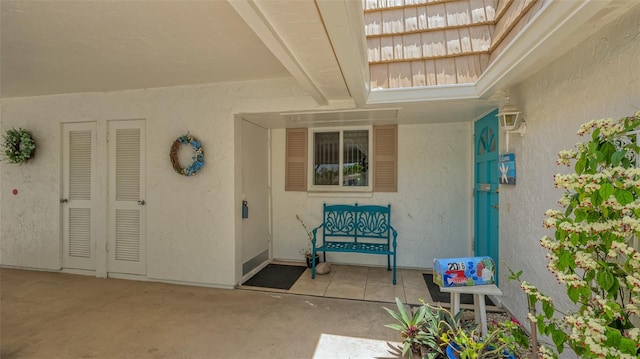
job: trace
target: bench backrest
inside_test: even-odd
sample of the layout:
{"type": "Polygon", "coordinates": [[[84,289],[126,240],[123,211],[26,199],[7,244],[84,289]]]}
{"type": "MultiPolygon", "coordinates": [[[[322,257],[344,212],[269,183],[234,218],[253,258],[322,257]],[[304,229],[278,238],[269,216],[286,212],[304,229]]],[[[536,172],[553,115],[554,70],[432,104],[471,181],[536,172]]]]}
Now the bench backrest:
{"type": "Polygon", "coordinates": [[[332,236],[336,240],[351,240],[355,242],[368,242],[367,239],[372,239],[376,242],[381,239],[385,239],[388,244],[391,237],[390,222],[390,210],[391,206],[365,205],[330,205],[324,204],[323,209],[323,241],[332,239],[332,236]]]}

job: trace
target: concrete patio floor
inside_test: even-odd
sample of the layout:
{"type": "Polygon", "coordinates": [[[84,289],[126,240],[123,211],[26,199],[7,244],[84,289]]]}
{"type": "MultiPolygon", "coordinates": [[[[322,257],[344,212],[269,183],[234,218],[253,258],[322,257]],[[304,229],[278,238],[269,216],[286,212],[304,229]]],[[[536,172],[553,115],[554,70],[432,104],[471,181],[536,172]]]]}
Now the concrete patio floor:
{"type": "Polygon", "coordinates": [[[296,294],[241,290],[231,290],[91,277],[67,274],[10,269],[0,269],[0,359],[23,358],[280,358],[313,358],[321,334],[391,341],[398,341],[397,332],[384,327],[392,318],[381,308],[389,303],[319,297],[296,294]]]}

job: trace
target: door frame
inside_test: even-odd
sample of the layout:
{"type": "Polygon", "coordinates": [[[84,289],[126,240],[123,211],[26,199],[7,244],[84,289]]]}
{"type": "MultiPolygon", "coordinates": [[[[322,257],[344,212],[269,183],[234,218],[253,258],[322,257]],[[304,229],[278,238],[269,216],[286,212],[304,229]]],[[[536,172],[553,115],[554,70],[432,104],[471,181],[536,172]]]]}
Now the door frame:
{"type": "MultiPolygon", "coordinates": [[[[243,164],[244,143],[243,124],[244,120],[241,115],[236,115],[234,126],[234,150],[237,163],[234,170],[235,179],[234,204],[235,234],[235,284],[239,285],[243,282],[268,265],[273,259],[273,225],[272,214],[273,210],[272,189],[272,130],[256,124],[250,121],[247,121],[252,124],[264,128],[267,132],[267,147],[266,151],[267,155],[268,197],[268,229],[269,233],[268,256],[268,260],[259,265],[255,268],[247,273],[243,273],[243,265],[244,263],[242,250],[244,233],[243,234],[242,203],[244,199],[243,186],[244,181],[243,164]]],[[[248,214],[251,216],[251,207],[248,214]]]]}

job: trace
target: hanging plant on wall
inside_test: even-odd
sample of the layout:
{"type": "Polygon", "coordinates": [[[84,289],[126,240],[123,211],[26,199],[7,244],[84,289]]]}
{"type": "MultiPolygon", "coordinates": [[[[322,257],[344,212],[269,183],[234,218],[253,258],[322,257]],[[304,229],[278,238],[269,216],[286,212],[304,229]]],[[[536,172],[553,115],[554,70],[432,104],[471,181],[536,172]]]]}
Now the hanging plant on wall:
{"type": "Polygon", "coordinates": [[[36,146],[35,142],[29,131],[20,128],[18,129],[9,129],[4,136],[4,143],[3,141],[4,153],[9,163],[13,163],[20,164],[25,162],[33,156],[36,146]]]}
{"type": "Polygon", "coordinates": [[[170,154],[170,159],[174,170],[179,174],[185,176],[192,176],[198,173],[204,165],[204,153],[201,142],[197,140],[194,136],[188,134],[182,135],[176,139],[171,147],[170,154]],[[194,161],[188,166],[183,168],[180,164],[178,158],[178,153],[184,144],[190,145],[193,151],[192,160],[194,161]]]}

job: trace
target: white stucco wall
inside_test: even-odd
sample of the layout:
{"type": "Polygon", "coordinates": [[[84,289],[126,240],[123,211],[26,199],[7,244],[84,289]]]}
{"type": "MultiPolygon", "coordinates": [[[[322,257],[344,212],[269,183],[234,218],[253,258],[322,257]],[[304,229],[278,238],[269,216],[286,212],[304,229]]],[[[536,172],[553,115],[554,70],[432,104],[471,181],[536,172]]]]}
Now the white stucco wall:
{"type": "MultiPolygon", "coordinates": [[[[433,258],[470,255],[471,249],[472,164],[471,159],[471,123],[452,123],[454,124],[400,125],[398,133],[398,193],[375,193],[369,198],[356,198],[346,195],[326,197],[313,197],[304,192],[284,192],[284,180],[285,130],[273,130],[272,135],[273,220],[274,226],[274,258],[302,260],[300,250],[306,247],[306,234],[295,218],[299,214],[310,228],[322,223],[322,204],[354,203],[387,205],[392,204],[392,224],[399,233],[397,263],[400,267],[432,268],[433,258]]],[[[386,266],[386,257],[374,255],[329,253],[326,259],[332,262],[386,266]]]]}
{"type": "MultiPolygon", "coordinates": [[[[0,162],[0,265],[56,270],[61,268],[60,204],[61,182],[61,122],[98,121],[98,134],[105,131],[108,120],[145,119],[147,132],[146,156],[147,160],[146,206],[147,216],[147,274],[150,279],[230,286],[238,281],[235,260],[237,254],[235,221],[239,220],[235,207],[234,114],[244,112],[263,112],[313,108],[316,104],[309,96],[302,96],[295,80],[277,80],[99,93],[92,93],[9,99],[2,100],[2,132],[13,127],[22,127],[32,131],[38,145],[35,158],[24,165],[14,165],[0,162]],[[181,177],[174,172],[167,156],[174,139],[187,131],[198,137],[204,145],[206,165],[196,177],[181,177]],[[15,196],[11,193],[14,188],[20,192],[15,196]]],[[[104,138],[98,138],[98,172],[106,175],[106,147],[104,138]]],[[[106,180],[97,179],[98,191],[106,193],[106,180]]],[[[98,272],[107,270],[103,263],[98,265],[98,272]]]]}
{"type": "MultiPolygon", "coordinates": [[[[522,278],[539,286],[542,291],[556,298],[563,305],[567,304],[564,287],[557,286],[555,279],[546,269],[546,252],[539,246],[539,239],[546,235],[552,236],[553,232],[542,227],[545,211],[550,208],[559,209],[557,201],[563,193],[553,187],[553,175],[560,172],[566,173],[572,170],[554,164],[560,150],[572,148],[576,142],[585,141],[575,134],[581,124],[593,119],[632,115],[640,106],[640,6],[635,6],[634,10],[628,12],[596,33],[513,89],[511,100],[523,113],[528,125],[526,137],[513,136],[510,147],[516,154],[517,186],[501,186],[500,197],[500,259],[514,270],[525,270],[522,278]]],[[[525,320],[527,307],[525,297],[515,283],[506,281],[507,271],[501,270],[501,287],[504,294],[504,304],[521,320],[525,320]]]]}

